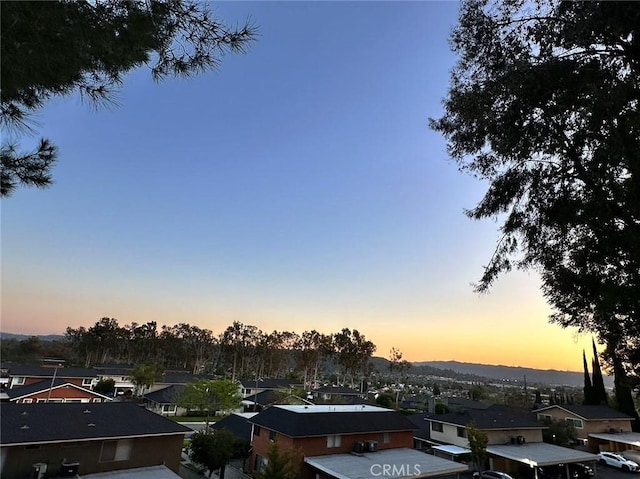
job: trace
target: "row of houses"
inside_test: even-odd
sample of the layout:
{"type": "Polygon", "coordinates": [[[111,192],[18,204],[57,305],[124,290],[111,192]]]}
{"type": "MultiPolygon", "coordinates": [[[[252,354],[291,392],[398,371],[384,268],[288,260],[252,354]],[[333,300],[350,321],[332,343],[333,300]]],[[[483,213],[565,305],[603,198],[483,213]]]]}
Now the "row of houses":
{"type": "MultiPolygon", "coordinates": [[[[583,406],[580,411],[554,405],[537,413],[581,418],[588,435],[591,450],[566,448],[542,442],[543,425],[533,417],[499,405],[438,415],[420,414],[406,416],[394,410],[370,405],[274,405],[260,412],[232,414],[213,426],[227,429],[252,446],[247,471],[253,475],[264,468],[268,460],[269,448],[276,440],[280,448],[294,448],[301,452],[301,479],[347,479],[385,477],[431,477],[456,476],[468,470],[468,444],[465,437],[467,425],[472,422],[488,436],[489,467],[510,473],[516,477],[536,477],[538,467],[557,464],[591,463],[597,460],[596,451],[604,450],[640,449],[640,435],[630,432],[631,418],[603,406],[583,406]]],[[[0,476],[13,478],[44,477],[32,474],[36,471],[47,471],[48,477],[64,477],[65,470],[86,477],[111,471],[126,471],[126,477],[177,477],[184,436],[190,429],[138,405],[125,402],[85,404],[32,404],[6,403],[0,409],[0,476]]]]}
{"type": "MultiPolygon", "coordinates": [[[[267,463],[269,446],[275,441],[284,448],[291,447],[301,451],[301,478],[306,479],[454,476],[468,470],[469,453],[466,426],[473,423],[488,435],[489,467],[511,473],[517,477],[535,478],[539,466],[596,461],[598,451],[640,450],[640,435],[631,431],[631,418],[605,406],[549,406],[528,414],[500,405],[488,405],[471,401],[451,401],[452,413],[438,415],[425,413],[406,416],[394,410],[365,404],[361,394],[345,388],[329,388],[317,391],[309,397],[308,404],[294,405],[275,404],[267,398],[278,389],[297,385],[283,380],[253,380],[240,385],[247,413],[234,414],[215,424],[214,428],[228,429],[252,447],[247,469],[252,474],[260,471],[267,463]],[[542,442],[543,421],[550,418],[572,422],[587,448],[571,449],[542,442]],[[336,401],[342,404],[313,405],[314,401],[336,401]]],[[[37,477],[43,469],[59,475],[66,470],[81,473],[83,477],[115,471],[127,471],[126,477],[177,477],[183,437],[190,430],[162,416],[176,414],[175,393],[180,384],[160,384],[146,395],[146,408],[126,402],[116,402],[91,390],[85,371],[69,368],[43,370],[10,368],[5,391],[10,400],[1,407],[0,474],[4,477],[37,477]]]]}

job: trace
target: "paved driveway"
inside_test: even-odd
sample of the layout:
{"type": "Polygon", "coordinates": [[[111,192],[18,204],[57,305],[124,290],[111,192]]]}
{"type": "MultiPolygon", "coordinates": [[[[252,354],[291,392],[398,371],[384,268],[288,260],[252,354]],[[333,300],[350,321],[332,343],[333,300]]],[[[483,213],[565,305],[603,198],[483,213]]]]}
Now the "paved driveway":
{"type": "Polygon", "coordinates": [[[626,472],[619,469],[608,466],[598,464],[596,468],[596,473],[597,479],[640,479],[640,472],[626,472]]]}

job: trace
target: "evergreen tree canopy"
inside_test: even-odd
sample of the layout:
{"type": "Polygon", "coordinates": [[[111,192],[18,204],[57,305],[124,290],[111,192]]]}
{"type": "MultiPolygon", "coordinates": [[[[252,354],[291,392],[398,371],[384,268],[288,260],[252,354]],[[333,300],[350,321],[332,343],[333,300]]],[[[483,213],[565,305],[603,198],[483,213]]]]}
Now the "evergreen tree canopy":
{"type": "Polygon", "coordinates": [[[584,379],[584,384],[583,391],[584,395],[583,404],[587,405],[591,405],[596,404],[594,397],[593,387],[591,379],[589,372],[587,360],[585,351],[583,349],[583,357],[584,379]]]}
{"type": "Polygon", "coordinates": [[[2,168],[0,197],[10,195],[19,184],[43,187],[51,183],[51,168],[57,156],[57,149],[49,140],[43,139],[32,153],[18,153],[16,137],[33,131],[28,118],[52,97],[69,95],[76,92],[96,105],[110,100],[114,89],[120,86],[126,73],[144,65],[149,66],[155,81],[173,75],[188,77],[217,66],[226,52],[244,52],[256,32],[248,22],[239,28],[230,28],[212,17],[205,2],[198,3],[187,0],[154,0],[142,2],[123,2],[119,0],[77,1],[60,0],[56,1],[0,1],[1,28],[0,67],[0,128],[12,135],[2,145],[0,152],[2,168]]]}
{"type": "Polygon", "coordinates": [[[503,219],[500,239],[476,289],[486,291],[500,274],[515,268],[534,269],[541,274],[543,294],[555,310],[550,320],[564,327],[570,326],[596,334],[599,342],[607,346],[603,356],[615,374],[616,401],[621,410],[636,417],[628,376],[640,355],[640,38],[640,4],[633,2],[577,2],[501,0],[494,1],[468,0],[462,4],[459,25],[452,34],[452,46],[461,58],[454,70],[442,118],[431,121],[431,126],[448,138],[448,152],[461,169],[490,184],[484,198],[466,214],[474,219],[495,218],[503,219]]]}
{"type": "Polygon", "coordinates": [[[200,431],[193,435],[189,447],[189,457],[196,463],[205,466],[209,471],[209,477],[211,477],[214,471],[220,469],[221,471],[220,477],[224,476],[224,468],[233,456],[238,441],[232,433],[224,429],[208,431],[204,432],[200,431]]]}
{"type": "Polygon", "coordinates": [[[281,448],[276,440],[270,444],[267,454],[267,463],[263,471],[258,474],[259,479],[295,479],[299,474],[300,467],[302,463],[303,456],[301,452],[293,448],[281,448]]]}

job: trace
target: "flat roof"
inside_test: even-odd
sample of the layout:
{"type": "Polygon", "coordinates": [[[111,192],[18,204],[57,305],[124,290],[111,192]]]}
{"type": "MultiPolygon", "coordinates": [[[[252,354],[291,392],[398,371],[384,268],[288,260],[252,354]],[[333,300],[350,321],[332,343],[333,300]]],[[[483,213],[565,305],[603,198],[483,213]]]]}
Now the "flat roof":
{"type": "Polygon", "coordinates": [[[443,452],[453,455],[458,455],[462,454],[471,453],[471,450],[469,449],[454,445],[439,445],[437,446],[433,446],[432,449],[443,452]]]}
{"type": "Polygon", "coordinates": [[[531,467],[553,465],[561,463],[570,463],[596,461],[598,456],[590,453],[546,443],[541,442],[539,443],[534,443],[499,445],[491,445],[487,446],[487,452],[491,454],[515,461],[531,466],[531,467]]]}
{"type": "Polygon", "coordinates": [[[382,476],[386,479],[415,478],[423,478],[455,474],[469,470],[467,465],[434,456],[417,450],[406,448],[396,448],[358,455],[350,454],[340,454],[306,457],[305,462],[316,469],[337,479],[355,479],[382,476]]]}
{"type": "Polygon", "coordinates": [[[342,404],[338,405],[278,405],[272,406],[297,413],[328,413],[351,412],[385,412],[394,411],[394,410],[377,406],[362,404],[353,405],[353,404],[342,404]]]}
{"type": "Polygon", "coordinates": [[[129,469],[82,475],[82,479],[180,479],[180,476],[175,473],[164,465],[156,465],[158,466],[153,466],[129,469]]]}
{"type": "Polygon", "coordinates": [[[627,433],[595,433],[589,434],[589,437],[624,444],[640,447],[640,433],[629,432],[627,433]]]}

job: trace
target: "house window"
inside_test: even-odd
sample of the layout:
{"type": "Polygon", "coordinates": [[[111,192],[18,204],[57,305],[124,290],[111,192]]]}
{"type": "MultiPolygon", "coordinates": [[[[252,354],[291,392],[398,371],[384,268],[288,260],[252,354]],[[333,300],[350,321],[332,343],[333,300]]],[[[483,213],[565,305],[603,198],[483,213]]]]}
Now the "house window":
{"type": "Polygon", "coordinates": [[[22,400],[22,403],[26,404],[28,403],[32,403],[33,401],[33,399],[31,398],[26,398],[22,400]]]}
{"type": "Polygon", "coordinates": [[[566,422],[573,425],[576,429],[582,429],[583,427],[583,421],[579,419],[571,418],[566,418],[566,422]]]}
{"type": "Polygon", "coordinates": [[[380,434],[380,441],[383,443],[389,443],[390,441],[390,433],[388,432],[384,432],[380,434]]]}
{"type": "Polygon", "coordinates": [[[47,399],[39,398],[38,400],[37,398],[37,403],[46,403],[47,401],[47,399]]]}
{"type": "Polygon", "coordinates": [[[548,414],[538,414],[538,420],[541,421],[548,421],[552,420],[552,416],[548,414]]]}
{"type": "Polygon", "coordinates": [[[99,398],[94,398],[93,397],[92,402],[97,403],[101,402],[103,401],[99,398]]]}
{"type": "Polygon", "coordinates": [[[85,386],[91,386],[92,382],[92,379],[90,378],[84,378],[82,382],[82,385],[85,386]]]}
{"type": "Polygon", "coordinates": [[[431,430],[437,432],[443,432],[443,424],[438,422],[431,422],[431,430]]]}
{"type": "Polygon", "coordinates": [[[109,462],[124,461],[130,459],[132,446],[132,442],[131,438],[126,440],[109,440],[103,442],[100,458],[100,462],[109,462]]]}
{"type": "Polygon", "coordinates": [[[277,435],[276,431],[270,430],[269,433],[269,440],[271,441],[275,441],[277,435]]]}
{"type": "Polygon", "coordinates": [[[457,427],[457,436],[462,438],[466,438],[467,437],[466,428],[464,427],[459,427],[461,426],[457,427]]]}
{"type": "Polygon", "coordinates": [[[262,473],[266,467],[268,463],[268,459],[263,457],[259,455],[255,455],[255,462],[254,467],[256,472],[262,473]]]}
{"type": "Polygon", "coordinates": [[[25,377],[15,377],[13,380],[13,384],[19,385],[23,385],[25,382],[25,377]]]}
{"type": "Polygon", "coordinates": [[[162,412],[165,413],[175,413],[176,411],[176,405],[174,404],[166,404],[162,406],[162,412]]]}
{"type": "Polygon", "coordinates": [[[327,448],[333,448],[340,447],[341,445],[341,436],[337,435],[330,435],[332,436],[327,436],[327,448]]]}
{"type": "Polygon", "coordinates": [[[256,436],[260,436],[260,427],[256,425],[254,425],[253,430],[253,435],[256,436]]]}

